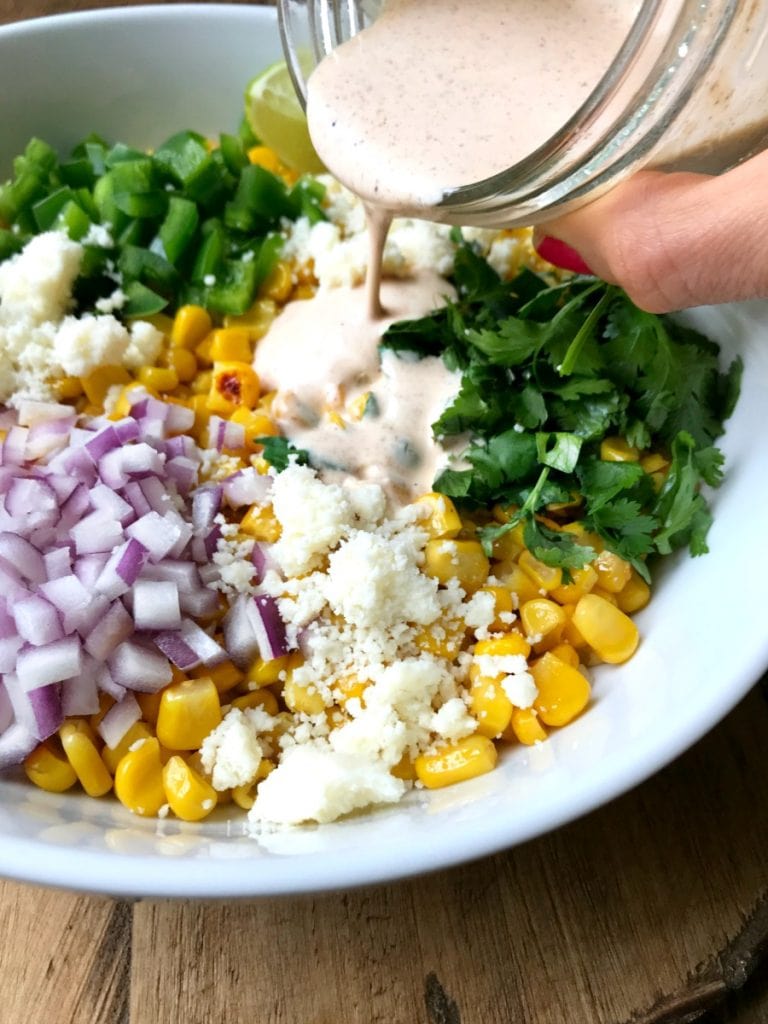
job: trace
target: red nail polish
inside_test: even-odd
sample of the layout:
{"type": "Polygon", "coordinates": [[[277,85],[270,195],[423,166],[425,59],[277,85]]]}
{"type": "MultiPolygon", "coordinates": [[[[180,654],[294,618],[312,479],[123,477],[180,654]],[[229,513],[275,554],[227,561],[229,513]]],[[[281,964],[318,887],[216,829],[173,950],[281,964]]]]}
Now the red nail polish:
{"type": "Polygon", "coordinates": [[[541,258],[563,269],[581,274],[593,275],[593,272],[579,254],[564,242],[548,235],[536,243],[536,250],[541,258]]]}

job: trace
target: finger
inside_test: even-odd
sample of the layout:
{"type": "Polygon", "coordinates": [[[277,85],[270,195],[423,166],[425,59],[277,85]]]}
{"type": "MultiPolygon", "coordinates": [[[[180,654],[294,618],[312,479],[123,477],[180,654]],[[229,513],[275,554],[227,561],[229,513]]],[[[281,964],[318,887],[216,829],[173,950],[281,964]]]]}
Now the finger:
{"type": "MultiPolygon", "coordinates": [[[[597,275],[610,282],[620,284],[640,308],[660,313],[695,305],[768,296],[768,151],[723,175],[715,177],[685,173],[642,172],[594,202],[539,229],[542,234],[566,244],[597,275]]],[[[539,243],[542,256],[571,269],[579,269],[565,252],[559,260],[551,245],[539,243]]]]}

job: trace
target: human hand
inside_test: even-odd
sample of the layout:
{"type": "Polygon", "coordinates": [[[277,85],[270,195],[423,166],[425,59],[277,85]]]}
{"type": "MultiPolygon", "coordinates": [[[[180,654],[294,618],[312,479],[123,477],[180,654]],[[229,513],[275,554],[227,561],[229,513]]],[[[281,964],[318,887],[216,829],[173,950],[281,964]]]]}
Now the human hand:
{"type": "Polygon", "coordinates": [[[640,172],[591,204],[538,228],[534,243],[541,257],[566,269],[592,273],[609,282],[621,285],[640,308],[659,314],[695,305],[768,297],[768,150],[726,173],[717,177],[688,173],[640,172]]]}

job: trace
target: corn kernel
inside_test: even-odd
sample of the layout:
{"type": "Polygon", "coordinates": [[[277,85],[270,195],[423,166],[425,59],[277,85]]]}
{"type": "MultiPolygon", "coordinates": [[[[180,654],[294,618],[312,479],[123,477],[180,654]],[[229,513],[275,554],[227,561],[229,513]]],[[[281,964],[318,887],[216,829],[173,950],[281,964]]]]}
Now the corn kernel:
{"type": "Polygon", "coordinates": [[[493,598],[495,619],[491,622],[489,629],[494,632],[502,632],[509,629],[510,624],[514,616],[515,603],[510,588],[503,586],[494,585],[481,588],[479,594],[487,593],[493,598]]]}
{"type": "Polygon", "coordinates": [[[604,662],[615,664],[622,663],[632,656],[639,644],[639,633],[636,626],[625,613],[601,597],[594,594],[586,594],[577,604],[573,614],[573,623],[587,642],[604,662]]]}
{"type": "Polygon", "coordinates": [[[48,792],[55,793],[61,793],[71,788],[77,781],[76,773],[66,756],[49,741],[45,741],[35,748],[26,758],[24,762],[24,770],[27,777],[34,785],[48,792]]]}
{"type": "Polygon", "coordinates": [[[528,574],[523,571],[518,564],[496,568],[495,574],[517,599],[518,606],[525,602],[540,597],[539,589],[528,574]]]}
{"type": "Polygon", "coordinates": [[[241,327],[247,329],[249,333],[250,341],[254,343],[261,339],[267,332],[278,311],[277,305],[273,300],[262,298],[256,301],[249,311],[240,315],[228,315],[224,317],[224,327],[241,327]]]}
{"type": "Polygon", "coordinates": [[[277,683],[288,670],[299,665],[302,661],[301,657],[294,654],[284,656],[266,661],[259,657],[249,666],[246,676],[246,683],[248,691],[277,683]]]}
{"type": "Polygon", "coordinates": [[[195,678],[207,677],[211,678],[219,694],[227,692],[242,682],[246,675],[230,660],[226,660],[211,668],[203,665],[197,667],[189,673],[190,677],[195,678]]]}
{"type": "Polygon", "coordinates": [[[545,598],[536,598],[522,604],[520,608],[520,617],[523,628],[528,637],[536,637],[535,645],[542,643],[552,646],[560,641],[566,621],[566,615],[562,607],[555,602],[545,598]]]}
{"type": "Polygon", "coordinates": [[[176,374],[178,381],[185,383],[191,382],[196,376],[198,367],[195,355],[189,350],[182,348],[169,349],[167,356],[168,365],[176,374]]]}
{"type": "Polygon", "coordinates": [[[172,684],[163,689],[157,721],[157,738],[164,746],[173,750],[191,750],[199,748],[205,738],[217,727],[221,720],[221,711],[218,693],[210,676],[172,684]]]}
{"type": "Polygon", "coordinates": [[[214,363],[210,389],[208,397],[208,408],[210,412],[229,417],[240,405],[252,410],[259,399],[259,378],[251,366],[247,362],[233,361],[219,361],[214,363]]]}
{"type": "Polygon", "coordinates": [[[607,437],[601,442],[600,451],[600,457],[602,461],[623,462],[635,462],[639,460],[639,451],[636,447],[630,446],[624,438],[618,437],[607,437]]]}
{"type": "Polygon", "coordinates": [[[462,522],[452,501],[444,495],[434,492],[430,492],[419,498],[415,504],[424,509],[427,513],[424,518],[419,521],[419,525],[433,538],[451,539],[457,536],[462,527],[462,522]]]}
{"type": "Polygon", "coordinates": [[[131,378],[127,370],[118,366],[103,366],[96,369],[81,379],[82,388],[89,402],[96,406],[102,408],[108,391],[114,386],[128,384],[131,378]]]}
{"type": "Polygon", "coordinates": [[[333,696],[336,702],[343,707],[346,707],[347,703],[352,700],[356,700],[364,705],[364,697],[366,689],[371,685],[369,680],[365,679],[361,679],[356,675],[352,674],[337,681],[332,690],[333,696]]]}
{"type": "Polygon", "coordinates": [[[56,382],[55,387],[56,396],[60,400],[74,399],[80,397],[83,393],[83,387],[80,378],[76,377],[63,377],[56,382]]]}
{"type": "Polygon", "coordinates": [[[548,652],[531,664],[530,670],[539,692],[533,704],[538,715],[544,724],[552,726],[563,726],[577,716],[586,706],[589,700],[591,689],[587,678],[577,669],[563,661],[548,652]]]}
{"type": "Polygon", "coordinates": [[[462,622],[454,620],[433,623],[420,628],[414,637],[414,643],[421,650],[434,656],[450,660],[455,659],[461,649],[465,633],[465,627],[462,622]]]}
{"type": "Polygon", "coordinates": [[[157,720],[162,695],[162,691],[154,693],[136,693],[135,696],[141,710],[143,719],[154,726],[157,720]]]}
{"type": "Polygon", "coordinates": [[[106,746],[102,750],[101,755],[110,772],[114,775],[120,761],[129,750],[131,746],[139,740],[151,738],[153,734],[146,722],[138,721],[133,724],[114,748],[106,746]]]}
{"type": "Polygon", "coordinates": [[[279,429],[275,422],[266,414],[258,410],[252,410],[242,407],[235,410],[230,417],[230,421],[243,425],[245,436],[245,448],[250,454],[261,450],[261,445],[257,444],[255,438],[279,435],[279,429]]]}
{"type": "Polygon", "coordinates": [[[391,768],[391,774],[396,778],[406,781],[415,781],[417,778],[414,762],[408,754],[404,754],[400,760],[395,766],[391,768]]]}
{"type": "Polygon", "coordinates": [[[259,289],[259,296],[283,304],[287,301],[293,289],[294,283],[291,268],[286,262],[281,260],[276,264],[259,289]]]}
{"type": "Polygon", "coordinates": [[[211,317],[204,308],[196,305],[186,305],[179,308],[174,318],[170,333],[170,342],[172,347],[180,347],[191,351],[205,339],[212,329],[211,317]]]}
{"type": "Polygon", "coordinates": [[[470,688],[469,694],[470,698],[469,711],[478,723],[477,730],[479,734],[492,739],[502,734],[509,724],[513,709],[510,701],[499,680],[504,677],[493,678],[479,676],[470,688]]]}
{"type": "Polygon", "coordinates": [[[650,599],[650,587],[633,568],[630,578],[622,590],[616,595],[618,606],[624,613],[631,614],[640,610],[646,606],[650,599]]]}
{"type": "Polygon", "coordinates": [[[521,554],[518,561],[521,569],[529,576],[537,588],[551,591],[562,584],[562,572],[560,568],[547,566],[525,549],[521,554]]]}
{"type": "Polygon", "coordinates": [[[279,174],[281,165],[278,155],[269,147],[262,145],[258,145],[251,147],[248,151],[248,158],[251,163],[259,166],[267,170],[276,175],[279,174]]]}
{"type": "Polygon", "coordinates": [[[293,672],[289,670],[288,676],[283,685],[282,698],[289,709],[295,713],[301,713],[309,715],[320,715],[326,710],[326,702],[316,685],[297,684],[293,677],[293,672]]]}
{"type": "Polygon", "coordinates": [[[271,505],[253,505],[244,516],[240,523],[240,530],[256,540],[274,544],[280,537],[282,528],[274,513],[271,505]]]}
{"type": "Polygon", "coordinates": [[[562,642],[553,647],[550,652],[551,654],[572,667],[579,668],[580,662],[579,654],[573,646],[566,642],[562,642]]]}
{"type": "Polygon", "coordinates": [[[598,578],[597,582],[600,587],[608,592],[616,594],[622,590],[629,581],[631,574],[631,567],[629,563],[611,551],[605,550],[599,554],[594,563],[598,578]]]}
{"type": "Polygon", "coordinates": [[[491,771],[496,766],[497,754],[495,745],[489,738],[479,735],[472,735],[444,748],[437,753],[419,755],[415,761],[414,766],[418,778],[427,789],[434,789],[470,779],[491,771]]]}
{"type": "Polygon", "coordinates": [[[178,386],[179,380],[175,370],[170,367],[157,367],[143,366],[138,370],[137,379],[144,385],[162,393],[172,391],[178,386]]]}
{"type": "Polygon", "coordinates": [[[252,349],[249,330],[245,327],[230,327],[213,330],[210,349],[210,358],[214,363],[232,361],[250,363],[252,356],[252,349]]]}
{"type": "Polygon", "coordinates": [[[162,781],[166,800],[174,814],[181,820],[195,822],[207,817],[217,805],[217,791],[180,756],[172,756],[163,768],[162,781]]]}
{"type": "MultiPolygon", "coordinates": [[[[483,674],[477,659],[483,657],[500,657],[521,656],[527,659],[530,654],[531,648],[527,640],[519,634],[510,632],[502,636],[498,636],[485,640],[480,641],[475,645],[473,659],[469,669],[470,680],[474,681],[480,678],[483,674]]],[[[503,676],[503,672],[496,678],[500,680],[503,676]]]]}
{"type": "Polygon", "coordinates": [[[486,582],[489,574],[489,562],[479,542],[471,540],[430,539],[425,546],[424,572],[444,584],[455,578],[466,591],[474,591],[486,582]]]}
{"type": "Polygon", "coordinates": [[[150,817],[155,816],[166,801],[163,785],[163,767],[160,755],[160,746],[158,740],[153,737],[140,741],[130,750],[124,756],[118,764],[115,774],[115,793],[120,802],[135,814],[150,817]]]}
{"type": "Polygon", "coordinates": [[[261,708],[269,715],[274,716],[278,714],[279,710],[277,699],[274,694],[268,689],[263,688],[249,692],[236,698],[231,702],[231,706],[243,711],[250,709],[261,708]]]}
{"type": "Polygon", "coordinates": [[[579,569],[571,570],[571,582],[561,584],[550,592],[550,596],[561,604],[571,603],[575,604],[584,593],[589,593],[598,581],[598,575],[596,569],[591,565],[586,565],[579,569]]]}
{"type": "Polygon", "coordinates": [[[504,738],[510,741],[514,739],[524,745],[530,746],[543,741],[547,738],[547,733],[540,721],[537,713],[534,708],[520,709],[516,707],[513,711],[509,728],[504,732],[504,738]]]}
{"type": "Polygon", "coordinates": [[[82,719],[70,719],[59,728],[59,735],[65,755],[84,790],[90,797],[100,797],[112,789],[112,778],[95,744],[93,734],[88,724],[82,719]]]}

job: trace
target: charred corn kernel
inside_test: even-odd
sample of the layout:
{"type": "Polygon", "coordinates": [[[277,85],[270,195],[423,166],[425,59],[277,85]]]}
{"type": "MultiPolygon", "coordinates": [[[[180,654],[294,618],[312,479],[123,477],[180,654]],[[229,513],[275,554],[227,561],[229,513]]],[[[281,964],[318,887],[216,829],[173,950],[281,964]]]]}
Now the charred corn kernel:
{"type": "Polygon", "coordinates": [[[518,605],[540,596],[539,589],[528,574],[523,571],[519,565],[515,564],[507,568],[497,569],[495,573],[506,587],[517,597],[518,605]]]}
{"type": "Polygon", "coordinates": [[[178,386],[179,380],[175,370],[170,367],[157,367],[143,366],[138,371],[137,378],[141,383],[162,393],[172,391],[178,386]]]}
{"type": "Polygon", "coordinates": [[[616,594],[626,586],[631,576],[631,567],[629,563],[611,551],[605,550],[599,554],[594,563],[598,578],[597,583],[603,590],[616,594]]]}
{"type": "Polygon", "coordinates": [[[143,719],[150,724],[154,725],[157,720],[162,695],[162,691],[155,693],[136,693],[135,696],[141,710],[143,719]]]}
{"type": "Polygon", "coordinates": [[[259,541],[274,543],[280,538],[282,528],[274,513],[271,505],[253,505],[244,516],[240,523],[240,531],[259,541]]]}
{"type": "Polygon", "coordinates": [[[494,632],[501,632],[508,629],[514,615],[514,604],[512,593],[508,587],[494,586],[482,587],[478,593],[487,593],[493,598],[495,617],[489,628],[494,632]]]}
{"type": "Polygon", "coordinates": [[[195,305],[186,305],[179,308],[174,318],[170,333],[170,340],[171,346],[192,350],[206,338],[212,329],[212,323],[210,315],[203,307],[195,305]]]}
{"type": "Polygon", "coordinates": [[[282,697],[288,708],[295,713],[301,713],[309,715],[320,715],[326,710],[326,701],[315,684],[304,685],[297,683],[293,677],[293,673],[290,669],[283,686],[282,697]]]}
{"type": "Polygon", "coordinates": [[[231,702],[231,706],[243,711],[248,709],[261,708],[269,715],[274,716],[278,714],[279,708],[278,702],[276,696],[268,689],[262,688],[237,697],[231,702]]]}
{"type": "Polygon", "coordinates": [[[290,295],[294,285],[293,275],[289,264],[280,259],[259,288],[259,296],[264,298],[271,299],[277,303],[284,304],[290,295]]]}
{"type": "Polygon", "coordinates": [[[603,661],[612,664],[622,663],[632,656],[639,644],[639,633],[637,627],[625,613],[601,597],[593,594],[587,594],[577,604],[573,614],[573,623],[589,645],[603,661]]]}
{"type": "Polygon", "coordinates": [[[572,667],[578,668],[580,663],[579,655],[575,648],[570,644],[566,642],[562,642],[553,647],[550,652],[551,654],[572,667]]]}
{"type": "Polygon", "coordinates": [[[180,756],[172,756],[162,770],[162,782],[166,800],[176,817],[185,821],[198,821],[208,816],[217,805],[217,795],[215,789],[180,756]]]}
{"type": "Polygon", "coordinates": [[[96,369],[81,379],[82,388],[89,402],[97,406],[102,407],[108,391],[116,385],[124,385],[130,382],[131,378],[127,370],[118,366],[103,366],[96,369]]]}
{"type": "Polygon", "coordinates": [[[89,717],[88,722],[92,731],[92,735],[95,739],[95,731],[108,711],[114,706],[115,702],[114,698],[102,691],[99,695],[99,711],[89,717]]]}
{"type": "Polygon", "coordinates": [[[211,678],[219,694],[229,691],[242,682],[246,675],[232,661],[227,660],[213,667],[201,666],[193,670],[190,674],[193,678],[207,677],[211,678]]]}
{"type": "Polygon", "coordinates": [[[191,382],[195,377],[197,373],[197,360],[193,352],[183,348],[169,349],[168,356],[168,363],[170,368],[174,370],[179,381],[185,383],[191,382]]]}
{"type": "Polygon", "coordinates": [[[59,730],[59,735],[65,755],[85,792],[92,797],[100,797],[112,789],[112,778],[95,744],[93,734],[87,722],[82,719],[70,719],[63,724],[59,730]]]}
{"type": "Polygon", "coordinates": [[[430,539],[425,546],[425,559],[423,571],[444,584],[455,578],[465,590],[474,591],[487,581],[489,570],[489,562],[479,542],[471,540],[430,539]]]}
{"type": "Polygon", "coordinates": [[[261,339],[267,332],[278,311],[277,305],[272,299],[260,298],[254,304],[246,313],[239,315],[228,315],[224,317],[224,327],[240,327],[248,329],[250,340],[254,343],[261,339]]]}
{"type": "Polygon", "coordinates": [[[286,655],[265,662],[262,658],[258,658],[249,666],[246,676],[246,684],[249,691],[277,683],[289,669],[296,667],[301,663],[301,659],[293,655],[286,655]]]}
{"type": "Polygon", "coordinates": [[[205,738],[221,722],[221,711],[218,692],[212,680],[209,676],[171,684],[162,691],[156,729],[159,742],[171,750],[193,750],[199,748],[205,738]]]}
{"type": "Polygon", "coordinates": [[[464,637],[465,629],[463,623],[456,621],[442,621],[423,626],[414,637],[414,642],[419,649],[435,656],[449,660],[453,660],[460,652],[464,637]]]}
{"type": "Polygon", "coordinates": [[[528,637],[537,637],[536,644],[547,642],[551,646],[559,642],[566,622],[566,614],[561,606],[555,602],[545,598],[536,598],[522,604],[520,608],[520,617],[523,628],[528,637]]]}
{"type": "Polygon", "coordinates": [[[395,766],[391,768],[391,774],[395,777],[404,781],[415,781],[417,777],[413,760],[408,754],[404,754],[400,760],[395,766]]]}
{"type": "Polygon", "coordinates": [[[601,442],[600,449],[600,457],[602,461],[623,462],[635,462],[639,460],[639,450],[635,447],[629,445],[625,439],[620,437],[607,437],[601,442]]]}
{"type": "Polygon", "coordinates": [[[539,691],[533,706],[544,725],[563,726],[577,716],[586,706],[589,700],[591,689],[589,682],[579,670],[558,658],[549,651],[530,665],[530,670],[539,691]]]}
{"type": "Polygon", "coordinates": [[[252,147],[248,151],[248,158],[251,163],[259,166],[277,175],[280,171],[281,163],[275,151],[268,147],[263,145],[257,145],[252,147]]]}
{"type": "Polygon", "coordinates": [[[512,704],[498,679],[483,676],[479,676],[470,688],[469,695],[470,699],[469,710],[478,723],[477,730],[479,734],[493,739],[502,734],[509,724],[513,710],[512,704]]]}
{"type": "Polygon", "coordinates": [[[528,550],[524,550],[519,557],[518,563],[520,567],[531,579],[537,587],[548,592],[560,586],[562,582],[562,572],[560,568],[548,566],[531,554],[528,550]]]}
{"type": "Polygon", "coordinates": [[[230,327],[213,330],[210,349],[210,357],[213,362],[236,361],[250,363],[252,356],[252,349],[249,330],[245,327],[230,327]]]}
{"type": "Polygon", "coordinates": [[[598,575],[596,569],[591,565],[586,565],[579,569],[571,570],[571,583],[563,583],[551,591],[549,596],[561,604],[574,603],[583,595],[590,592],[598,581],[598,575]]]}
{"type": "Polygon", "coordinates": [[[623,589],[616,595],[618,606],[623,612],[631,614],[640,610],[646,606],[650,599],[650,587],[642,577],[633,569],[629,580],[623,589]]]}
{"type": "Polygon", "coordinates": [[[521,743],[529,746],[547,739],[547,733],[540,721],[537,713],[534,708],[521,709],[515,708],[512,714],[509,728],[505,731],[504,739],[516,739],[521,743]]]}
{"type": "Polygon", "coordinates": [[[102,750],[101,755],[110,772],[114,775],[120,761],[130,749],[138,740],[152,738],[153,734],[146,722],[138,721],[131,726],[117,745],[113,748],[106,746],[102,750]]]}
{"type": "Polygon", "coordinates": [[[48,792],[61,793],[71,788],[77,781],[76,772],[63,752],[59,750],[51,743],[46,741],[37,746],[26,758],[24,762],[24,770],[27,777],[34,785],[48,792]]]}
{"type": "Polygon", "coordinates": [[[78,398],[83,392],[83,386],[79,377],[64,377],[57,381],[55,387],[57,398],[62,399],[71,399],[78,398]]]}
{"type": "Polygon", "coordinates": [[[417,500],[416,505],[426,510],[427,514],[418,524],[426,530],[430,537],[450,539],[455,538],[462,528],[462,522],[454,505],[450,498],[435,492],[430,492],[422,496],[417,500]]]}
{"type": "Polygon", "coordinates": [[[214,361],[210,390],[208,397],[208,410],[213,413],[228,416],[241,406],[253,409],[259,399],[259,378],[249,363],[238,361],[214,361]]]}
{"type": "Polygon", "coordinates": [[[473,735],[462,739],[434,754],[419,755],[415,760],[414,766],[418,778],[427,789],[434,789],[464,781],[489,772],[495,767],[497,759],[497,751],[492,741],[487,737],[480,735],[473,735]]]}
{"type": "Polygon", "coordinates": [[[250,454],[261,450],[261,445],[257,444],[255,438],[279,435],[279,429],[275,422],[266,414],[257,410],[250,410],[242,406],[230,416],[230,420],[240,424],[244,427],[245,435],[245,448],[250,454]]]}
{"type": "Polygon", "coordinates": [[[155,816],[166,801],[163,783],[163,767],[160,755],[160,746],[156,737],[137,741],[117,765],[114,783],[115,794],[122,804],[137,815],[150,817],[155,816]]]}

